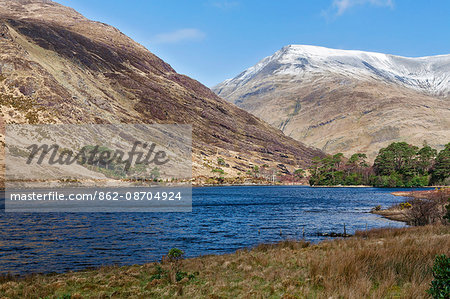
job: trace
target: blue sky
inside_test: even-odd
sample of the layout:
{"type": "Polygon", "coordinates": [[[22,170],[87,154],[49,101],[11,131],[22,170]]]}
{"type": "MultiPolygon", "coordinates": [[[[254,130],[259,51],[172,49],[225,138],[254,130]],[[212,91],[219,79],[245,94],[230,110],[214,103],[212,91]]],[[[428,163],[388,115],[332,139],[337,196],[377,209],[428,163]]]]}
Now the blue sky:
{"type": "Polygon", "coordinates": [[[274,0],[270,1],[236,0],[103,0],[55,0],[60,3],[74,8],[90,19],[113,25],[173,66],[176,71],[187,75],[210,87],[228,78],[232,77],[288,44],[308,44],[343,49],[351,49],[380,52],[412,57],[445,54],[450,54],[450,0],[417,1],[405,0],[274,0]]]}

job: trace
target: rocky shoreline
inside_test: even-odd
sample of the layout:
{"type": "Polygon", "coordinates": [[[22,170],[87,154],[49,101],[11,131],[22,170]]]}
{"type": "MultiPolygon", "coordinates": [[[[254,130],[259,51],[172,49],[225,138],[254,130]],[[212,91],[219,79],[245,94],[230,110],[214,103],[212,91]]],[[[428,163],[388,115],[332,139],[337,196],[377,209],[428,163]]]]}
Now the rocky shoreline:
{"type": "MultiPolygon", "coordinates": [[[[414,200],[421,199],[432,199],[438,197],[436,196],[450,198],[450,187],[442,187],[432,190],[410,191],[398,191],[390,193],[396,196],[407,197],[414,200]]],[[[410,222],[409,208],[402,207],[401,204],[390,207],[386,209],[378,209],[376,208],[372,209],[371,213],[378,215],[390,220],[398,221],[408,223],[410,222]]],[[[410,203],[408,202],[409,206],[412,207],[410,203]]]]}
{"type": "Polygon", "coordinates": [[[408,223],[408,216],[407,211],[394,207],[393,207],[381,210],[372,210],[371,213],[382,216],[383,217],[390,220],[408,223]]]}

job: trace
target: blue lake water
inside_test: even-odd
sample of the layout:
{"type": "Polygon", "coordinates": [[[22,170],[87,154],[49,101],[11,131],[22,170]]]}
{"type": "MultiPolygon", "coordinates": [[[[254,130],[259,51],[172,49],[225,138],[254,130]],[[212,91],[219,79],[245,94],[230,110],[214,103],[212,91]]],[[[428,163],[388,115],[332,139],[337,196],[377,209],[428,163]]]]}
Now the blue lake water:
{"type": "Polygon", "coordinates": [[[286,239],[302,239],[303,228],[307,240],[315,242],[325,238],[317,236],[317,232],[343,232],[344,222],[349,233],[367,228],[384,227],[403,227],[402,223],[387,220],[369,213],[370,209],[379,204],[385,208],[404,199],[389,194],[403,189],[352,188],[316,188],[297,186],[236,186],[232,187],[202,187],[193,189],[193,213],[60,213],[48,214],[0,213],[0,273],[22,274],[29,273],[60,272],[114,264],[124,265],[145,263],[158,260],[172,247],[182,248],[188,257],[210,254],[230,253],[238,249],[286,239]]]}

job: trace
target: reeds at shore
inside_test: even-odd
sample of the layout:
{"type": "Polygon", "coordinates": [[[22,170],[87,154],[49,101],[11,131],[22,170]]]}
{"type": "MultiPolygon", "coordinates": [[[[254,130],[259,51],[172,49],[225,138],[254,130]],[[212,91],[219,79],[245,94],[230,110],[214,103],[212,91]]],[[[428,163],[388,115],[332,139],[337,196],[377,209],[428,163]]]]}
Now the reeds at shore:
{"type": "Polygon", "coordinates": [[[23,278],[3,277],[0,281],[0,297],[13,298],[170,298],[177,296],[188,298],[383,298],[429,298],[426,292],[432,279],[431,270],[435,256],[439,254],[450,255],[450,226],[435,225],[430,226],[395,229],[378,229],[358,232],[351,238],[326,241],[313,245],[303,241],[286,241],[275,244],[264,244],[251,249],[240,250],[231,254],[193,258],[184,260],[178,265],[176,276],[171,263],[153,263],[141,265],[118,267],[103,267],[99,269],[50,275],[34,275],[23,278]]]}

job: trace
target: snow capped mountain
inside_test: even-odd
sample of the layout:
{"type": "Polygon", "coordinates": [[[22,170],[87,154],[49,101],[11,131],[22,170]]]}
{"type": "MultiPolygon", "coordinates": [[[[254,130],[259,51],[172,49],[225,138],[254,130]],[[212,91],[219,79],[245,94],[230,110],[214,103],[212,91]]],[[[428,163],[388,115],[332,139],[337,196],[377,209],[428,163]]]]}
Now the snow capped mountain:
{"type": "Polygon", "coordinates": [[[401,85],[434,95],[447,97],[450,93],[450,55],[444,55],[414,58],[404,57],[386,54],[360,51],[331,49],[323,47],[303,45],[288,45],[271,56],[267,57],[234,78],[225,81],[214,88],[220,96],[223,89],[228,89],[228,92],[245,84],[249,81],[258,77],[270,76],[274,77],[283,76],[289,76],[294,80],[322,77],[334,74],[351,79],[364,80],[378,80],[401,85]]]}
{"type": "Polygon", "coordinates": [[[424,141],[437,148],[442,148],[450,139],[450,55],[410,58],[378,53],[330,49],[322,47],[298,45],[291,45],[285,47],[246,70],[234,78],[227,80],[213,88],[216,93],[229,101],[263,119],[289,136],[330,153],[342,152],[348,156],[356,152],[363,152],[373,159],[381,148],[395,141],[404,141],[420,146],[424,141]]]}

